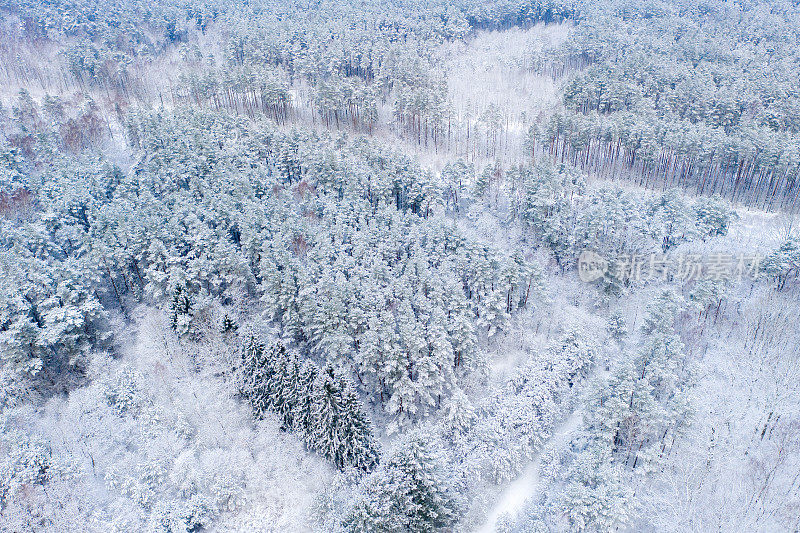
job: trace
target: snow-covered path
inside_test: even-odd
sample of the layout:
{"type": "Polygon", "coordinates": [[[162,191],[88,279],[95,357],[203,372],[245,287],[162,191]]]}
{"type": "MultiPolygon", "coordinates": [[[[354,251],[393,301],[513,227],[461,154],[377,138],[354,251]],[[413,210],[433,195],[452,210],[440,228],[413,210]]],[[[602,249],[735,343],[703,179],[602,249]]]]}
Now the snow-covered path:
{"type": "Polygon", "coordinates": [[[507,486],[500,496],[490,512],[486,522],[475,533],[495,533],[495,529],[498,519],[505,514],[513,516],[517,514],[528,500],[535,495],[539,487],[540,477],[541,456],[542,450],[553,447],[557,448],[565,445],[568,439],[581,423],[582,417],[582,409],[576,409],[555,431],[548,441],[527,466],[521,475],[507,486]]]}

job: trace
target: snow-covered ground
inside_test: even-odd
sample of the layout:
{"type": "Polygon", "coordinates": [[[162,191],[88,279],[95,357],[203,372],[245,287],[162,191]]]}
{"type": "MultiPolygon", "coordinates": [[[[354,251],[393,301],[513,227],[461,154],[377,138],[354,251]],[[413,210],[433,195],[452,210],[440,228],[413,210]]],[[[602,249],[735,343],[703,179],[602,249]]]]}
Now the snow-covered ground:
{"type": "Polygon", "coordinates": [[[454,114],[454,122],[458,129],[458,139],[452,151],[459,157],[485,159],[480,144],[485,148],[488,121],[496,120],[498,129],[498,148],[494,153],[496,158],[508,162],[516,161],[524,157],[524,143],[528,128],[531,124],[544,121],[552,111],[560,106],[561,99],[556,81],[534,69],[534,60],[548,48],[557,46],[566,39],[571,28],[570,24],[540,24],[528,29],[512,29],[505,31],[481,31],[465,43],[455,42],[445,44],[438,52],[447,75],[449,96],[454,114]],[[466,138],[471,130],[471,139],[466,138]]]}
{"type": "Polygon", "coordinates": [[[133,326],[119,324],[120,358],[97,355],[91,373],[92,383],[65,396],[52,398],[38,416],[26,416],[26,410],[6,414],[12,420],[51,443],[53,461],[61,465],[61,475],[52,475],[51,484],[60,488],[47,494],[34,490],[4,510],[2,523],[22,527],[32,513],[59,531],[139,531],[156,529],[156,524],[190,520],[211,524],[223,531],[307,531],[313,529],[311,509],[318,493],[330,484],[333,468],[318,456],[308,453],[297,438],[280,430],[279,421],[271,417],[254,423],[248,407],[236,398],[232,383],[222,378],[224,350],[216,344],[192,345],[181,342],[172,334],[163,313],[141,306],[132,313],[133,326]]]}
{"type": "Polygon", "coordinates": [[[484,525],[475,532],[478,533],[495,533],[498,522],[502,519],[514,519],[528,501],[535,496],[540,487],[540,469],[543,453],[550,450],[557,449],[568,443],[571,436],[581,424],[583,413],[579,409],[572,412],[569,417],[562,424],[558,426],[545,446],[538,452],[519,477],[507,485],[492,508],[484,525]]]}

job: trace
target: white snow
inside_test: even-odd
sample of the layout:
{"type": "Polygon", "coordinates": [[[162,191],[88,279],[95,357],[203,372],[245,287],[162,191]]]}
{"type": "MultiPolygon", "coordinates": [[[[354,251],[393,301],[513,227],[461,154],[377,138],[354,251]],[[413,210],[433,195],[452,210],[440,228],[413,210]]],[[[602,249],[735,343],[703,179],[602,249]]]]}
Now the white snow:
{"type": "Polygon", "coordinates": [[[582,420],[582,410],[578,409],[573,412],[555,431],[542,450],[538,452],[518,478],[510,483],[501,494],[483,526],[476,531],[476,533],[495,533],[498,520],[505,515],[516,516],[528,500],[535,496],[539,488],[540,482],[540,468],[543,449],[559,448],[569,442],[569,438],[578,428],[582,420]]]}

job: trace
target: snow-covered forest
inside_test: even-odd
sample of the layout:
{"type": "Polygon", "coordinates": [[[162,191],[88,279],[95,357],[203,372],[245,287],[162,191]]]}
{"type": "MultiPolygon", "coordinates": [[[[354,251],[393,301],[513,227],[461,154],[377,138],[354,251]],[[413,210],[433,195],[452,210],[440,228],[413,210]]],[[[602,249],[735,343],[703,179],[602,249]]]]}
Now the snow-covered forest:
{"type": "Polygon", "coordinates": [[[0,0],[0,532],[516,532],[591,531],[800,531],[800,7],[797,0],[247,0],[0,0]]]}

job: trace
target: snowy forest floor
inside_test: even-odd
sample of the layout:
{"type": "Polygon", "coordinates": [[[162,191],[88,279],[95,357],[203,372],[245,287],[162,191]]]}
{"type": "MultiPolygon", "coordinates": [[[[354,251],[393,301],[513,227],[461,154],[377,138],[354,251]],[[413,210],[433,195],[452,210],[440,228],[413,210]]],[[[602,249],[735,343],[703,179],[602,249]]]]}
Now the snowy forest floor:
{"type": "Polygon", "coordinates": [[[558,426],[548,441],[518,477],[507,485],[488,514],[487,522],[475,533],[496,533],[498,524],[506,522],[513,523],[528,501],[536,497],[536,493],[540,490],[541,479],[540,472],[543,454],[560,449],[567,444],[573,433],[577,430],[581,423],[583,414],[579,408],[571,413],[567,419],[558,426]]]}
{"type": "MultiPolygon", "coordinates": [[[[639,478],[637,490],[647,495],[640,510],[663,530],[698,531],[698,524],[721,524],[724,531],[738,522],[753,524],[774,515],[776,509],[793,503],[780,500],[794,490],[798,481],[790,464],[798,465],[788,434],[778,438],[778,443],[764,441],[762,432],[774,427],[774,412],[797,413],[800,376],[800,364],[790,348],[800,341],[795,323],[800,317],[797,295],[777,292],[762,283],[755,285],[746,279],[731,286],[728,299],[715,315],[701,313],[682,336],[697,376],[691,391],[694,414],[686,440],[675,449],[663,471],[652,478],[639,478]],[[711,512],[731,505],[737,509],[724,516],[711,512]],[[742,481],[732,484],[722,481],[740,476],[742,481]]],[[[636,344],[647,304],[659,289],[650,286],[632,291],[608,311],[600,311],[595,292],[574,274],[562,275],[553,267],[546,282],[555,300],[529,317],[518,317],[516,328],[486,348],[493,356],[491,387],[495,387],[556,336],[559,330],[573,324],[601,336],[597,312],[621,311],[630,332],[629,347],[636,344]]],[[[554,491],[564,490],[551,478],[561,458],[583,429],[583,403],[581,399],[514,479],[497,489],[486,489],[477,515],[486,517],[471,530],[485,532],[525,529],[523,516],[541,498],[554,491]]],[[[765,255],[796,229],[796,219],[792,216],[742,209],[729,234],[708,243],[692,243],[680,247],[682,252],[708,256],[714,253],[743,253],[765,255]]],[[[476,235],[509,249],[521,245],[514,231],[486,214],[469,223],[476,235]]],[[[605,345],[594,377],[588,381],[601,382],[609,376],[606,370],[620,360],[621,353],[605,345]]]]}
{"type": "Polygon", "coordinates": [[[164,507],[163,520],[179,519],[181,504],[165,504],[180,501],[188,493],[203,494],[185,505],[187,512],[192,506],[224,509],[216,525],[222,530],[255,531],[292,531],[312,521],[311,511],[318,489],[329,484],[334,470],[317,455],[306,452],[302,443],[293,435],[280,430],[280,423],[274,416],[254,423],[249,408],[236,398],[230,383],[223,378],[229,371],[225,346],[218,343],[186,344],[173,334],[163,313],[141,305],[131,312],[131,321],[117,320],[118,358],[97,357],[90,371],[91,384],[64,397],[52,398],[38,417],[24,411],[14,415],[22,429],[50,440],[53,457],[73,457],[63,474],[50,482],[72,487],[31,495],[29,508],[5,508],[2,523],[14,530],[28,530],[42,517],[58,517],[60,522],[50,523],[54,531],[99,530],[112,523],[117,531],[131,531],[149,519],[140,513],[156,501],[164,507]],[[95,516],[96,523],[83,523],[81,510],[87,507],[105,511],[95,516]]]}

